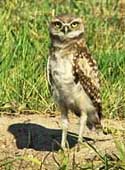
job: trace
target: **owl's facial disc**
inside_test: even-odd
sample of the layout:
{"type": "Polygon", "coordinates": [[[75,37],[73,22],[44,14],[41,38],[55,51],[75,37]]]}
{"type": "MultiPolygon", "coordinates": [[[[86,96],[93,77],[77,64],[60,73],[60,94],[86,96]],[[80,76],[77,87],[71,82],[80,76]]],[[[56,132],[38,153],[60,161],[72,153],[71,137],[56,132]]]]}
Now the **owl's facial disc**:
{"type": "Polygon", "coordinates": [[[60,19],[57,18],[55,19],[51,22],[50,33],[55,36],[59,37],[60,40],[64,40],[68,38],[69,39],[76,38],[80,35],[84,33],[84,26],[81,19],[78,18],[70,20],[71,21],[64,21],[60,19]]]}
{"type": "Polygon", "coordinates": [[[59,31],[61,31],[65,34],[67,34],[73,31],[74,31],[79,28],[80,23],[75,21],[76,22],[74,22],[67,24],[63,24],[63,26],[61,30],[59,31]]]}
{"type": "Polygon", "coordinates": [[[74,21],[70,23],[65,23],[58,21],[56,21],[52,23],[56,31],[62,32],[62,33],[66,34],[79,28],[80,24],[78,21],[74,21]]]}
{"type": "Polygon", "coordinates": [[[53,25],[55,30],[59,33],[62,32],[64,34],[66,34],[70,31],[69,24],[66,24],[57,20],[57,21],[52,22],[52,26],[53,25]]]}

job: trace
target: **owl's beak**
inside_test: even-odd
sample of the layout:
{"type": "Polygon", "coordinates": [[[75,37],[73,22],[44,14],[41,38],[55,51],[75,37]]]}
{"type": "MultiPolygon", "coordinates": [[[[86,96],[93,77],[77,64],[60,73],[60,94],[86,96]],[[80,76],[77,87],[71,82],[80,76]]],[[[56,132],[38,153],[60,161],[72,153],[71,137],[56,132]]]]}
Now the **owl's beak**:
{"type": "Polygon", "coordinates": [[[67,33],[69,29],[68,26],[65,26],[64,29],[65,31],[65,35],[67,33]]]}
{"type": "Polygon", "coordinates": [[[68,26],[64,26],[62,30],[62,31],[64,34],[68,33],[69,29],[69,27],[68,26]]]}

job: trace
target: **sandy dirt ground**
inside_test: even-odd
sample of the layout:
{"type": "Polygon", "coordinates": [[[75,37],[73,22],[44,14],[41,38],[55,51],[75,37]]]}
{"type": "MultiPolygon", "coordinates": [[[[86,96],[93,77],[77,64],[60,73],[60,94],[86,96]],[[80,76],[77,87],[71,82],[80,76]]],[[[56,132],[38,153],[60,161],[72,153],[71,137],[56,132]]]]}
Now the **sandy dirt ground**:
{"type": "MultiPolygon", "coordinates": [[[[41,169],[54,170],[58,169],[58,163],[60,160],[60,144],[61,138],[60,119],[60,115],[52,116],[48,114],[29,114],[27,115],[21,114],[17,116],[4,116],[4,115],[0,117],[0,162],[7,158],[17,157],[21,155],[25,156],[29,155],[30,159],[34,157],[41,161],[45,162],[41,169]]],[[[70,124],[68,137],[69,149],[68,153],[72,163],[73,158],[75,153],[75,163],[79,164],[83,164],[84,161],[87,161],[97,159],[97,155],[95,151],[85,142],[80,146],[80,150],[77,150],[78,146],[77,142],[78,122],[78,118],[70,114],[70,124]]],[[[116,144],[115,146],[114,138],[112,134],[105,135],[103,134],[95,136],[91,134],[89,137],[84,135],[84,140],[91,143],[101,154],[106,154],[113,155],[117,153],[116,144]],[[95,142],[91,139],[97,138],[95,142]]],[[[103,126],[107,127],[111,129],[124,130],[125,128],[125,121],[115,120],[103,120],[103,126]]],[[[28,169],[22,163],[18,163],[18,169],[25,167],[24,169],[28,169]]]]}

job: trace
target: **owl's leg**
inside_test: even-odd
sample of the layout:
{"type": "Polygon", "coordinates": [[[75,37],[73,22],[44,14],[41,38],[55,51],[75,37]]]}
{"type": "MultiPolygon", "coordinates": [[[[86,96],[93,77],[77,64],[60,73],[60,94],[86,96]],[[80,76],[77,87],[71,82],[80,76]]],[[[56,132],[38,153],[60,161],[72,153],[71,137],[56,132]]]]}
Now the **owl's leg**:
{"type": "Polygon", "coordinates": [[[83,139],[83,132],[86,128],[87,116],[88,115],[84,112],[82,112],[80,118],[80,126],[79,131],[78,142],[81,143],[82,143],[83,139]]]}
{"type": "Polygon", "coordinates": [[[64,148],[66,147],[66,142],[67,138],[68,126],[69,123],[68,118],[68,109],[64,107],[62,109],[61,107],[61,112],[62,126],[62,136],[61,143],[61,147],[64,148]]]}

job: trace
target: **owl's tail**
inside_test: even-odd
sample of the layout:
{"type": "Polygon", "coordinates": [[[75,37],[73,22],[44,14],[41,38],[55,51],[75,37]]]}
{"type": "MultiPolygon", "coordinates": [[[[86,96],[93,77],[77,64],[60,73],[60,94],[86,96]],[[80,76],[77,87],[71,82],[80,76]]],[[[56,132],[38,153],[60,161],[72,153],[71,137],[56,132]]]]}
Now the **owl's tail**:
{"type": "Polygon", "coordinates": [[[97,129],[102,129],[101,119],[102,117],[102,113],[99,114],[98,112],[90,112],[92,113],[88,113],[87,124],[87,125],[89,129],[94,129],[92,128],[97,129]],[[100,116],[101,114],[101,118],[100,116]]]}

